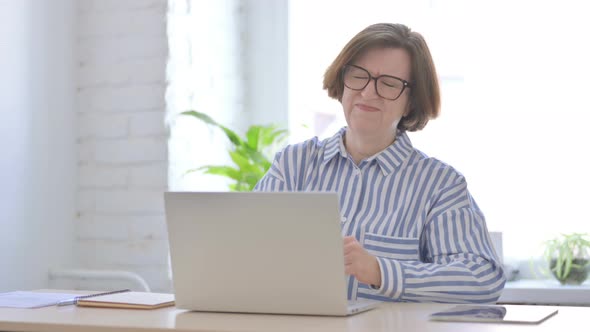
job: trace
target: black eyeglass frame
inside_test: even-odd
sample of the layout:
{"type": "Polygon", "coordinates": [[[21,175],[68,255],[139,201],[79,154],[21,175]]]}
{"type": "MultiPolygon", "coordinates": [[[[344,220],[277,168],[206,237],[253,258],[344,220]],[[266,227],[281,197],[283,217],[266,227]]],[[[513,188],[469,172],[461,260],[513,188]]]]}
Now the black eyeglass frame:
{"type": "Polygon", "coordinates": [[[411,83],[401,78],[395,76],[389,75],[380,75],[376,77],[373,77],[368,70],[356,65],[348,64],[344,65],[341,71],[343,85],[352,90],[359,91],[365,89],[368,84],[373,80],[374,80],[375,91],[378,96],[385,99],[394,101],[398,99],[402,95],[406,88],[411,89],[411,83]],[[379,93],[377,86],[377,81],[383,77],[392,78],[398,80],[402,82],[403,86],[398,96],[392,99],[384,97],[379,93]],[[362,70],[367,73],[369,79],[367,81],[365,85],[361,88],[356,89],[348,86],[345,82],[345,75],[348,67],[353,67],[362,70]]]}

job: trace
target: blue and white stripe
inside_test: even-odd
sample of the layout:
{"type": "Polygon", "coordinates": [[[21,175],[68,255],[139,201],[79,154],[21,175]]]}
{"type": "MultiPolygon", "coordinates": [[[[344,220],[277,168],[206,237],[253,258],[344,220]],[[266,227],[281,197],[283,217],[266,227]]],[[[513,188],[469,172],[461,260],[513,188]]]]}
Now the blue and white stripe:
{"type": "Polygon", "coordinates": [[[256,187],[256,191],[326,191],[339,193],[343,236],[355,236],[366,250],[378,258],[383,282],[378,290],[349,278],[348,295],[350,299],[367,298],[385,301],[432,302],[461,302],[488,303],[497,301],[504,286],[505,278],[499,261],[493,249],[483,214],[468,192],[465,178],[453,168],[416,150],[405,133],[399,133],[394,143],[386,149],[356,165],[346,151],[342,140],[347,128],[343,128],[333,137],[321,141],[316,138],[287,147],[277,155],[270,169],[256,187]]]}

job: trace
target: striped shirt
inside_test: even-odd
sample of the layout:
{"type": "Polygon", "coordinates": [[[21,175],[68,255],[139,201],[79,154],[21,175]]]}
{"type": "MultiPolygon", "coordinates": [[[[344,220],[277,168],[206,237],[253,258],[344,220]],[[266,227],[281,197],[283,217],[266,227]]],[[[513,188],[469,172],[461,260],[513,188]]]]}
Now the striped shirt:
{"type": "Polygon", "coordinates": [[[366,250],[378,259],[382,283],[378,289],[362,283],[350,276],[348,280],[348,299],[366,298],[384,301],[471,303],[491,303],[498,299],[505,283],[503,270],[493,249],[483,214],[469,193],[464,177],[449,165],[427,156],[413,147],[406,133],[399,133],[394,143],[384,150],[356,165],[345,149],[343,138],[347,128],[342,128],[336,135],[320,142],[317,137],[298,144],[290,145],[277,154],[271,168],[255,187],[255,191],[319,191],[338,192],[343,236],[354,236],[366,250]]]}

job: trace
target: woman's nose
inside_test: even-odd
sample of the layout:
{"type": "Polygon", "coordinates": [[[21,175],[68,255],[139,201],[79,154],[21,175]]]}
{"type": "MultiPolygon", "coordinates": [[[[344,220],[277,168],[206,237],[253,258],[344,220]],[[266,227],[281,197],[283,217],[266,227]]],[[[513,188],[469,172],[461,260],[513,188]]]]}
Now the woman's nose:
{"type": "Polygon", "coordinates": [[[378,95],[376,91],[375,78],[371,78],[369,82],[361,91],[361,95],[366,98],[377,97],[378,97],[378,95]]]}

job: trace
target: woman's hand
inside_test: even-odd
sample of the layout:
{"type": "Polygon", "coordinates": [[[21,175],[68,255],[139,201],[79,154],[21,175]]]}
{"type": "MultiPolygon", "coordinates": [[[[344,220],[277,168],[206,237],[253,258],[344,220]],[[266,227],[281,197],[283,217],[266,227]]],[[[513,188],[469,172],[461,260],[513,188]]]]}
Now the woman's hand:
{"type": "Polygon", "coordinates": [[[344,247],[344,253],[345,273],[354,276],[359,282],[379,287],[381,284],[381,274],[377,258],[366,251],[356,239],[356,237],[348,236],[343,239],[344,247]]]}

